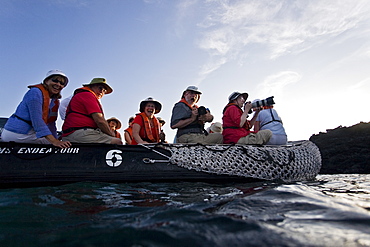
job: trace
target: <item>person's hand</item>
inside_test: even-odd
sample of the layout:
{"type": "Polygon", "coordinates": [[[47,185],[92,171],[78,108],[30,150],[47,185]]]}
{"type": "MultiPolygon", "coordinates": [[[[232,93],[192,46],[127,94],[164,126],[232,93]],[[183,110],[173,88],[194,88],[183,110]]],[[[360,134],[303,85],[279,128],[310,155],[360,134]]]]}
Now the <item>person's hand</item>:
{"type": "Polygon", "coordinates": [[[64,149],[62,148],[67,148],[73,145],[68,141],[64,141],[56,140],[56,142],[52,143],[54,146],[58,147],[64,149]]]}
{"type": "Polygon", "coordinates": [[[199,119],[201,121],[207,122],[212,121],[213,117],[210,113],[211,112],[207,112],[206,114],[199,116],[198,120],[199,119]]]}
{"type": "Polygon", "coordinates": [[[252,103],[249,101],[250,102],[246,102],[244,106],[244,112],[247,112],[248,113],[252,107],[252,103]]]}
{"type": "Polygon", "coordinates": [[[190,116],[194,119],[196,119],[198,115],[198,109],[195,107],[193,107],[192,110],[192,116],[190,116]]]}
{"type": "Polygon", "coordinates": [[[166,136],[164,132],[162,130],[159,135],[160,137],[160,139],[163,143],[165,140],[166,136]]]}

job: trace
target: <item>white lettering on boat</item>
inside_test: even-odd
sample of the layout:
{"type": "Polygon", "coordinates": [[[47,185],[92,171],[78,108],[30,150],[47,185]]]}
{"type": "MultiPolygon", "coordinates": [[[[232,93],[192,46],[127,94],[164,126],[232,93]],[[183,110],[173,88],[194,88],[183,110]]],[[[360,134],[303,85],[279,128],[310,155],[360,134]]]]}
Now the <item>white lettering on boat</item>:
{"type": "Polygon", "coordinates": [[[53,148],[34,148],[30,147],[28,148],[21,148],[18,150],[18,154],[44,154],[51,153],[53,150],[53,148]]]}
{"type": "Polygon", "coordinates": [[[63,148],[65,149],[60,149],[55,152],[58,153],[64,153],[62,154],[66,153],[68,154],[75,153],[79,153],[79,148],[63,148]]]}
{"type": "Polygon", "coordinates": [[[0,154],[8,154],[12,151],[8,148],[4,147],[5,148],[0,148],[0,154]]]}
{"type": "MultiPolygon", "coordinates": [[[[73,148],[57,149],[50,147],[39,148],[29,147],[23,147],[19,149],[17,153],[20,154],[45,154],[52,153],[71,154],[75,154],[79,153],[79,148],[73,148]]],[[[6,153],[10,153],[11,152],[10,149],[4,148],[0,148],[0,154],[6,153]]]]}

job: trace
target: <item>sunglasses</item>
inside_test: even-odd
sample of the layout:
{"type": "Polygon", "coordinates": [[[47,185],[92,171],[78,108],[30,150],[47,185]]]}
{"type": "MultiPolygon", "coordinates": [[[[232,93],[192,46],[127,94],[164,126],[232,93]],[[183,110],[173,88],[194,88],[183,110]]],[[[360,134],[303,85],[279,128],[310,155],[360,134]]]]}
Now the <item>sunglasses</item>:
{"type": "Polygon", "coordinates": [[[58,83],[62,86],[65,86],[66,84],[67,83],[60,80],[53,78],[55,79],[51,79],[54,83],[58,83]]]}

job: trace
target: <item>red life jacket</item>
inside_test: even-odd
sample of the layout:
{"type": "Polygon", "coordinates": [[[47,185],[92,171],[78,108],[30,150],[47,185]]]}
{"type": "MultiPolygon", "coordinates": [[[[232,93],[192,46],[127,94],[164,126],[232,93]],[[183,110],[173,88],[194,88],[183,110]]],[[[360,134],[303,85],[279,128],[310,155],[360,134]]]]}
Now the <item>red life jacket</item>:
{"type": "Polygon", "coordinates": [[[47,124],[53,122],[54,122],[57,120],[59,104],[59,99],[55,98],[50,99],[50,94],[48,90],[41,84],[35,84],[37,85],[32,85],[28,86],[28,88],[32,88],[34,87],[40,89],[40,90],[42,93],[43,98],[42,111],[42,117],[45,123],[47,124]],[[50,100],[53,100],[54,104],[54,105],[50,110],[49,108],[50,104],[50,100]]]}

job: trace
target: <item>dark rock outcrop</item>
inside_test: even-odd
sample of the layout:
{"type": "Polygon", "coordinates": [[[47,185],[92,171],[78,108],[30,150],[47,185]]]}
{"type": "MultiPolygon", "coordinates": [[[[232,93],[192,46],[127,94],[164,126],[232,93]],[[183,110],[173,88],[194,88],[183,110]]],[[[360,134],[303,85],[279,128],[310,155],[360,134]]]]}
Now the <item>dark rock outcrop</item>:
{"type": "Polygon", "coordinates": [[[327,132],[311,136],[310,141],[314,142],[319,147],[322,158],[322,166],[320,174],[352,174],[356,173],[361,174],[370,174],[370,123],[365,123],[361,122],[361,123],[348,127],[344,127],[340,126],[334,129],[327,130],[327,132]]]}

